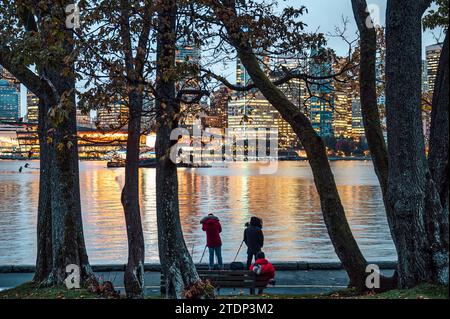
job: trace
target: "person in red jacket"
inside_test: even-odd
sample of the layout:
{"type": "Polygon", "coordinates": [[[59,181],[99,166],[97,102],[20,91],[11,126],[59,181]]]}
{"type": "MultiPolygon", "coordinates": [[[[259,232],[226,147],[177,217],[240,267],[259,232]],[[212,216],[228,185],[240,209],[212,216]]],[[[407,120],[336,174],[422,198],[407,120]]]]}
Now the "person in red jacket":
{"type": "MultiPolygon", "coordinates": [[[[274,283],[275,273],[275,269],[273,265],[265,258],[265,256],[264,252],[259,252],[256,256],[256,261],[252,266],[251,264],[250,270],[256,273],[257,276],[262,280],[267,281],[267,283],[271,282],[274,283]]],[[[259,294],[263,294],[263,289],[259,289],[259,294]]]]}
{"type": "Polygon", "coordinates": [[[200,222],[202,225],[202,230],[206,232],[207,241],[207,245],[206,245],[209,249],[209,268],[211,271],[214,267],[214,254],[216,255],[218,263],[219,269],[223,269],[223,263],[222,259],[221,248],[222,244],[220,234],[222,231],[222,229],[219,218],[212,214],[208,214],[208,216],[202,219],[200,222]]]}

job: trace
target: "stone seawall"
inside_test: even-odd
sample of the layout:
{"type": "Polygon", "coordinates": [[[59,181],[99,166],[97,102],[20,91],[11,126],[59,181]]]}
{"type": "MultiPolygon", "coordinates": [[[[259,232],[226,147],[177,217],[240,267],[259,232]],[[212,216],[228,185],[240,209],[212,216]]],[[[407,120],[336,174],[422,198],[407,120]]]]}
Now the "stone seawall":
{"type": "MultiPolygon", "coordinates": [[[[297,262],[272,262],[277,271],[286,271],[309,270],[339,270],[343,269],[341,263],[337,262],[316,262],[301,261],[297,262]]],[[[35,269],[35,265],[0,265],[0,273],[34,273],[35,269]]],[[[96,272],[105,272],[124,271],[126,264],[103,264],[101,265],[92,265],[93,270],[96,272]]],[[[370,264],[375,264],[381,269],[396,269],[397,262],[385,261],[374,262],[367,262],[370,264]]],[[[144,265],[145,271],[150,272],[159,272],[161,268],[160,264],[148,263],[144,265]]],[[[203,270],[208,269],[208,265],[204,263],[196,265],[198,269],[203,270]]],[[[229,264],[224,264],[225,269],[229,269],[229,264]]]]}

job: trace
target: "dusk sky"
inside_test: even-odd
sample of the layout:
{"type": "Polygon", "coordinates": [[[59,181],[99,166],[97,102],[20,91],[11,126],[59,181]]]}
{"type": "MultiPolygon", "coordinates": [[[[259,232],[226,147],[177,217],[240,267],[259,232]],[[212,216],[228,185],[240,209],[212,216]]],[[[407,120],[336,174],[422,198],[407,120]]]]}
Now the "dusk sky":
{"type": "MultiPolygon", "coordinates": [[[[342,17],[348,18],[349,22],[348,27],[348,36],[355,36],[356,29],[350,0],[285,0],[281,2],[293,6],[298,6],[303,5],[307,7],[309,13],[304,15],[303,19],[311,31],[319,29],[320,32],[326,33],[333,32],[336,26],[342,26],[342,17]]],[[[385,20],[386,0],[370,0],[366,2],[370,5],[373,4],[379,7],[380,13],[381,25],[385,26],[385,20]]],[[[345,43],[337,39],[329,39],[329,46],[335,49],[340,54],[345,54],[347,48],[345,43]]],[[[437,30],[432,32],[428,31],[424,32],[423,43],[424,47],[428,45],[436,43],[434,35],[438,36],[442,34],[437,30]]],[[[440,37],[443,41],[443,36],[440,37]]]]}
{"type": "MultiPolygon", "coordinates": [[[[313,32],[317,30],[326,34],[334,31],[336,26],[342,27],[343,17],[348,18],[347,35],[350,40],[356,38],[356,27],[352,11],[351,0],[279,0],[280,8],[287,6],[299,6],[303,5],[307,7],[308,11],[302,18],[304,22],[308,25],[308,30],[313,32]]],[[[443,40],[443,35],[438,29],[432,32],[426,31],[423,35],[423,47],[436,43],[436,38],[443,40]]],[[[341,55],[345,55],[348,48],[347,44],[340,39],[334,38],[329,38],[328,45],[341,55]]],[[[233,62],[224,67],[220,66],[215,67],[216,72],[221,73],[231,81],[235,82],[235,66],[233,62]]],[[[369,5],[376,5],[379,7],[381,24],[385,26],[385,20],[386,0],[368,0],[369,5]]],[[[22,90],[21,101],[21,114],[26,114],[26,90],[22,90]]],[[[425,59],[425,50],[423,50],[423,55],[425,59]]]]}

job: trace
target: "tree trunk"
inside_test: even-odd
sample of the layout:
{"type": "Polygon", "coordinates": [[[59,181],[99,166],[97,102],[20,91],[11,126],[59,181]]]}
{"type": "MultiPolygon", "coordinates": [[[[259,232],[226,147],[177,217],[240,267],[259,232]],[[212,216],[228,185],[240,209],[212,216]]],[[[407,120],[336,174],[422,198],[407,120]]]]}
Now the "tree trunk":
{"type": "Polygon", "coordinates": [[[436,193],[429,191],[429,196],[433,197],[433,193],[440,197],[435,200],[439,200],[442,210],[437,212],[435,216],[428,216],[426,220],[430,221],[427,228],[431,240],[433,244],[432,248],[433,260],[436,269],[434,281],[448,284],[448,261],[449,239],[449,185],[448,181],[449,177],[448,167],[449,151],[449,77],[449,37],[447,32],[443,45],[435,86],[434,94],[432,104],[430,141],[430,145],[428,161],[430,170],[431,178],[434,183],[436,193]]]}
{"type": "Polygon", "coordinates": [[[424,1],[409,1],[406,6],[403,0],[389,0],[387,6],[386,49],[386,97],[389,167],[387,194],[387,203],[394,217],[392,224],[393,235],[399,258],[398,262],[399,282],[400,287],[411,287],[423,282],[434,282],[436,267],[431,254],[433,243],[430,239],[431,225],[436,223],[436,216],[440,215],[442,209],[431,177],[426,158],[421,116],[421,39],[422,33],[421,18],[425,9],[424,1]]]}
{"type": "Polygon", "coordinates": [[[18,6],[26,14],[25,30],[39,33],[38,44],[49,52],[48,59],[34,61],[39,77],[31,71],[16,58],[21,52],[10,52],[8,46],[0,46],[2,52],[0,60],[6,62],[12,74],[39,97],[39,138],[41,149],[40,191],[37,230],[38,237],[37,266],[34,282],[46,285],[63,285],[67,276],[66,267],[72,264],[78,266],[80,271],[80,285],[96,284],[96,280],[90,267],[84,240],[80,200],[79,177],[76,119],[75,78],[73,67],[74,49],[73,32],[66,27],[65,5],[61,5],[48,10],[45,5],[36,7],[31,12],[27,6],[18,6]],[[52,51],[52,47],[57,47],[57,52],[52,51]]]}
{"type": "Polygon", "coordinates": [[[128,127],[127,150],[125,168],[125,184],[122,193],[121,199],[124,210],[125,216],[128,240],[128,261],[124,276],[125,289],[128,298],[144,298],[144,259],[145,255],[143,234],[139,203],[139,174],[138,170],[139,166],[140,141],[141,118],[143,95],[135,90],[129,94],[129,116],[128,127]]]}
{"type": "Polygon", "coordinates": [[[315,185],[319,195],[324,219],[328,232],[336,253],[343,265],[350,279],[349,286],[365,290],[365,280],[367,276],[365,270],[367,263],[360,250],[353,236],[345,215],[344,209],[340,200],[333,174],[327,158],[326,149],[322,140],[312,126],[309,120],[269,79],[262,70],[257,59],[249,45],[240,38],[240,27],[233,24],[234,13],[230,17],[230,9],[225,12],[217,12],[217,16],[221,18],[231,39],[233,45],[236,49],[240,60],[245,67],[253,82],[269,102],[279,111],[281,115],[292,127],[305,149],[313,173],[315,185]]]}
{"type": "MultiPolygon", "coordinates": [[[[66,271],[66,266],[74,264],[80,267],[81,285],[88,284],[94,277],[89,263],[85,245],[82,222],[80,198],[78,154],[77,139],[75,97],[72,92],[70,99],[70,104],[67,118],[56,126],[52,135],[54,152],[55,154],[52,162],[51,177],[51,194],[52,228],[53,259],[52,274],[50,280],[55,284],[59,285],[63,283],[67,276],[66,271]]],[[[59,79],[60,83],[69,82],[67,86],[59,93],[67,92],[75,87],[75,82],[71,79],[59,79]]]]}
{"type": "MultiPolygon", "coordinates": [[[[377,33],[375,27],[368,24],[370,16],[367,10],[367,4],[365,0],[352,0],[352,6],[355,19],[360,35],[360,54],[359,77],[361,109],[365,133],[372,159],[374,169],[380,184],[383,200],[392,237],[396,236],[392,229],[393,221],[392,211],[387,203],[387,188],[388,174],[389,170],[387,149],[382,130],[377,100],[376,75],[377,33]]],[[[383,278],[382,284],[379,289],[383,290],[390,289],[396,286],[396,276],[389,278],[383,278]]]]}
{"type": "Polygon", "coordinates": [[[179,212],[177,167],[170,157],[170,149],[177,141],[170,141],[170,133],[177,127],[180,107],[175,98],[175,79],[174,75],[175,51],[175,28],[177,9],[176,1],[169,0],[160,5],[158,12],[157,68],[157,75],[156,90],[157,94],[156,101],[157,136],[155,148],[157,160],[156,178],[157,214],[159,253],[162,270],[165,280],[166,296],[170,298],[183,298],[183,292],[186,286],[200,280],[191,257],[184,241],[179,212]]]}
{"type": "Polygon", "coordinates": [[[51,205],[51,179],[50,175],[51,165],[51,158],[53,150],[47,140],[49,127],[47,118],[49,109],[43,98],[39,98],[38,117],[38,131],[40,151],[40,169],[39,192],[38,212],[37,223],[37,249],[36,270],[33,278],[33,282],[38,283],[44,282],[48,277],[52,270],[52,227],[51,222],[52,218],[51,205]]]}
{"type": "MultiPolygon", "coordinates": [[[[42,66],[38,69],[50,88],[49,101],[53,101],[51,105],[53,115],[48,115],[52,130],[50,136],[52,141],[50,146],[53,151],[50,174],[52,220],[51,224],[52,238],[52,272],[49,277],[48,282],[52,284],[62,285],[67,277],[66,268],[69,264],[79,266],[80,274],[80,286],[95,284],[96,280],[89,263],[85,244],[81,210],[79,176],[79,160],[78,153],[75,88],[75,79],[73,67],[74,51],[73,30],[68,30],[65,24],[66,16],[63,10],[57,10],[51,13],[53,20],[59,22],[58,26],[63,38],[55,44],[60,47],[61,52],[57,62],[42,66]]],[[[55,30],[55,23],[49,23],[46,16],[39,16],[43,38],[53,42],[55,30]]],[[[40,14],[47,14],[45,11],[40,14]]]]}
{"type": "Polygon", "coordinates": [[[353,11],[360,35],[360,53],[359,80],[360,90],[361,108],[364,125],[365,134],[374,164],[374,168],[382,189],[383,197],[385,196],[387,187],[388,169],[388,161],[387,150],[380,122],[380,117],[377,100],[376,75],[377,36],[375,27],[369,28],[366,24],[370,17],[368,12],[366,12],[367,4],[365,0],[352,0],[353,11]]]}

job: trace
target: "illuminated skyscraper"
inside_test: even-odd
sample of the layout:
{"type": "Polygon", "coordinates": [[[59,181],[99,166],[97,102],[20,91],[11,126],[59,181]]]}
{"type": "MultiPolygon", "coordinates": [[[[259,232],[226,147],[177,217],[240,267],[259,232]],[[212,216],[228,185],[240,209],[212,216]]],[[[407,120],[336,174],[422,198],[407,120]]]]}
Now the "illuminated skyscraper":
{"type": "Polygon", "coordinates": [[[227,111],[228,103],[230,96],[230,90],[225,86],[221,86],[218,90],[214,92],[211,101],[210,106],[208,110],[206,118],[202,119],[204,122],[204,126],[208,127],[212,127],[224,129],[227,127],[227,111]]]}
{"type": "Polygon", "coordinates": [[[200,47],[196,45],[185,43],[187,42],[181,41],[177,44],[176,52],[176,56],[175,59],[176,63],[188,63],[199,64],[201,56],[200,47]]]}
{"type": "Polygon", "coordinates": [[[6,80],[0,78],[0,121],[17,121],[19,118],[19,110],[20,106],[19,101],[19,93],[16,89],[14,85],[12,85],[6,80]]]}
{"type": "Polygon", "coordinates": [[[3,79],[7,81],[11,87],[15,89],[18,94],[19,115],[20,118],[20,108],[21,102],[20,98],[21,98],[20,94],[20,90],[21,88],[20,83],[10,72],[0,65],[0,80],[3,79]]]}
{"type": "MultiPolygon", "coordinates": [[[[309,117],[313,127],[321,137],[333,135],[333,128],[332,123],[333,119],[334,99],[333,94],[334,90],[333,85],[330,80],[317,80],[316,84],[312,84],[310,87],[312,95],[308,102],[309,113],[309,117]]],[[[326,76],[332,72],[332,66],[327,62],[317,62],[312,60],[310,64],[310,73],[314,76],[326,76]]]]}
{"type": "MultiPolygon", "coordinates": [[[[178,65],[182,65],[182,70],[180,78],[176,85],[177,91],[182,90],[195,90],[199,89],[199,74],[193,72],[191,66],[200,66],[201,51],[200,47],[194,44],[188,43],[182,40],[177,43],[175,61],[178,65]]],[[[191,127],[194,123],[197,117],[197,112],[201,109],[199,104],[191,104],[181,103],[181,113],[180,124],[187,127],[191,127]]],[[[186,100],[189,100],[194,97],[186,94],[182,97],[186,100]]]]}
{"type": "Polygon", "coordinates": [[[347,89],[343,91],[334,91],[334,101],[333,124],[333,128],[334,136],[338,138],[340,137],[349,138],[352,136],[352,98],[351,91],[347,89]]]}
{"type": "Polygon", "coordinates": [[[355,98],[352,102],[352,134],[354,138],[360,138],[364,136],[365,134],[362,116],[361,109],[361,103],[359,98],[355,98]]]}
{"type": "Polygon", "coordinates": [[[38,105],[39,101],[38,97],[34,94],[28,90],[27,95],[27,112],[26,119],[27,117],[27,122],[33,123],[37,123],[38,121],[38,105]]]}
{"type": "Polygon", "coordinates": [[[236,85],[241,86],[246,86],[251,80],[251,79],[247,71],[239,59],[237,59],[236,64],[236,85]]]}
{"type": "Polygon", "coordinates": [[[20,82],[7,70],[0,65],[0,79],[3,79],[9,82],[10,85],[15,87],[16,91],[20,92],[20,82]]]}
{"type": "Polygon", "coordinates": [[[125,102],[115,102],[110,105],[106,108],[102,108],[97,111],[97,119],[96,123],[97,127],[103,130],[120,129],[125,129],[127,124],[128,118],[128,107],[125,102]]]}
{"type": "MultiPolygon", "coordinates": [[[[275,121],[279,134],[279,149],[290,149],[298,147],[299,141],[297,136],[290,124],[283,119],[279,112],[275,112],[275,121]]],[[[279,86],[278,87],[293,104],[300,109],[304,109],[304,92],[305,88],[304,81],[296,78],[295,78],[279,86]]],[[[300,67],[300,60],[295,58],[287,57],[278,57],[275,68],[277,69],[282,67],[292,71],[298,69],[300,67]]],[[[280,75],[272,74],[274,80],[281,77],[286,73],[280,71],[280,75]]]]}
{"type": "Polygon", "coordinates": [[[440,57],[442,49],[442,43],[437,43],[439,44],[431,45],[426,47],[426,56],[428,79],[428,88],[430,93],[433,94],[434,90],[434,87],[438,69],[440,57]]]}
{"type": "Polygon", "coordinates": [[[421,80],[422,86],[422,93],[426,93],[429,91],[428,78],[428,69],[427,62],[428,61],[424,60],[422,62],[422,82],[421,80]]]}
{"type": "MultiPolygon", "coordinates": [[[[248,92],[238,92],[233,94],[228,104],[228,127],[232,129],[248,130],[263,129],[274,132],[278,131],[278,149],[288,149],[295,148],[298,143],[298,139],[291,127],[282,117],[278,111],[270,104],[260,91],[256,89],[253,89],[248,92]]],[[[291,102],[300,107],[303,83],[296,78],[278,87],[284,92],[291,102]]],[[[236,84],[239,86],[245,86],[251,83],[251,78],[243,65],[238,59],[236,65],[236,84]]],[[[273,73],[269,74],[269,69],[270,61],[269,57],[264,57],[260,67],[274,80],[282,76],[282,74],[273,73]]],[[[278,65],[287,61],[278,59],[274,62],[278,65]]]]}

